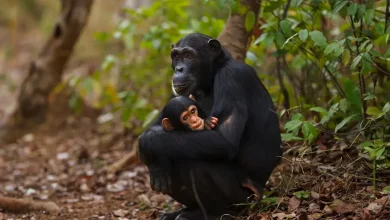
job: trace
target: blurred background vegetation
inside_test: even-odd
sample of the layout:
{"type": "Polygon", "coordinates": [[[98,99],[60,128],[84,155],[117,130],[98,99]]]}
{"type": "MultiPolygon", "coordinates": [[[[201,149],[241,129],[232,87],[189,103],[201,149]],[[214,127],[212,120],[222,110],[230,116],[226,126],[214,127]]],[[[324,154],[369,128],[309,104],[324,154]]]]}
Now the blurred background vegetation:
{"type": "MultiPolygon", "coordinates": [[[[297,150],[300,155],[320,149],[325,151],[335,146],[358,149],[361,157],[366,159],[374,170],[390,168],[390,18],[388,1],[366,0],[276,0],[261,2],[259,18],[247,13],[245,23],[247,29],[254,27],[245,61],[254,67],[273,98],[281,120],[282,136],[287,149],[297,150]]],[[[224,26],[230,11],[241,7],[236,0],[171,0],[151,1],[96,0],[94,4],[88,21],[61,82],[55,89],[55,93],[66,90],[69,95],[69,107],[77,114],[82,112],[85,105],[102,111],[100,119],[105,123],[120,121],[125,128],[134,135],[139,135],[154,118],[171,94],[170,80],[172,73],[169,54],[172,44],[188,33],[200,32],[217,38],[224,26]]],[[[15,94],[27,70],[29,62],[36,57],[47,36],[52,32],[54,22],[60,12],[60,3],[56,1],[34,0],[16,0],[0,2],[0,85],[5,112],[12,112],[16,107],[15,94]]]]}

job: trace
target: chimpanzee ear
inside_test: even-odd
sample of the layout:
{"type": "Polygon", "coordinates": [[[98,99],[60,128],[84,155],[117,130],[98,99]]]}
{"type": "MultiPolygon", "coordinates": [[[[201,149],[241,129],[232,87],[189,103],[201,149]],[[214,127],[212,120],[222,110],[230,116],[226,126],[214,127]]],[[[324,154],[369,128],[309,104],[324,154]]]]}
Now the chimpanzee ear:
{"type": "Polygon", "coordinates": [[[208,44],[210,48],[213,52],[216,58],[220,53],[221,51],[221,45],[219,41],[215,39],[210,39],[208,42],[208,44]]]}
{"type": "Polygon", "coordinates": [[[163,118],[162,123],[162,125],[164,129],[169,131],[173,130],[173,127],[169,119],[167,118],[163,118]]]}

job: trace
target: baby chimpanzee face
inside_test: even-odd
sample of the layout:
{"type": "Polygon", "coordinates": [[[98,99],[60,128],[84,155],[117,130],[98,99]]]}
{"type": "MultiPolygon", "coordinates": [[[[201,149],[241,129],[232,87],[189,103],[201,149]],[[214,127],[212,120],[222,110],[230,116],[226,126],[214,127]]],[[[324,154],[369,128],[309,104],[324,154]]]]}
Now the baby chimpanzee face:
{"type": "Polygon", "coordinates": [[[179,130],[204,130],[204,123],[203,119],[199,117],[197,103],[192,99],[184,96],[180,96],[171,99],[164,108],[162,113],[163,115],[162,126],[167,130],[174,130],[172,129],[179,130]]]}
{"type": "Polygon", "coordinates": [[[187,126],[189,129],[194,130],[203,130],[204,126],[204,122],[203,121],[198,115],[198,111],[195,105],[192,105],[188,107],[188,109],[181,113],[180,118],[181,123],[187,126]]]}

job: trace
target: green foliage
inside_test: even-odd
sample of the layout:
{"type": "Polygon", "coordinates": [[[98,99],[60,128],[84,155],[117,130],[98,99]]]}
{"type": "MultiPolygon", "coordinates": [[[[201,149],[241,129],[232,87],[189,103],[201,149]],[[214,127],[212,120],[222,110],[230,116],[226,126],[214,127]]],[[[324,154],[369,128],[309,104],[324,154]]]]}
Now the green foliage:
{"type": "MultiPolygon", "coordinates": [[[[390,31],[390,25],[385,23],[385,17],[383,13],[387,6],[385,1],[375,1],[371,0],[359,3],[343,0],[313,1],[309,4],[305,4],[301,1],[292,1],[287,9],[285,0],[265,1],[261,15],[265,22],[262,26],[264,33],[253,43],[259,47],[250,51],[260,60],[265,49],[273,51],[272,55],[279,57],[285,61],[281,68],[281,76],[289,82],[285,84],[286,89],[295,100],[290,98],[290,106],[295,106],[290,109],[282,111],[281,120],[285,119],[288,111],[290,116],[284,125],[283,141],[292,142],[302,142],[307,145],[314,145],[316,139],[322,135],[324,131],[333,132],[336,138],[352,138],[355,143],[355,133],[365,140],[375,138],[388,145],[390,136],[390,122],[389,118],[390,100],[390,85],[388,76],[390,72],[390,51],[389,47],[390,31]],[[378,83],[378,79],[382,80],[387,83],[378,83]],[[364,132],[353,132],[364,129],[364,132]]],[[[381,148],[374,153],[379,154],[388,159],[389,155],[381,148]]],[[[372,152],[366,147],[362,152],[372,156],[372,152]]],[[[374,165],[379,167],[383,160],[374,165]]],[[[273,99],[280,100],[279,96],[273,99]]]]}
{"type": "Polygon", "coordinates": [[[302,199],[308,199],[310,197],[310,193],[306,191],[296,191],[298,192],[294,192],[293,195],[295,195],[297,198],[302,199]]]}
{"type": "MultiPolygon", "coordinates": [[[[246,62],[255,68],[278,108],[284,127],[282,138],[285,142],[303,143],[306,147],[318,144],[317,140],[325,134],[333,134],[335,139],[344,138],[357,145],[364,141],[371,143],[359,148],[370,161],[375,156],[374,168],[384,166],[389,158],[388,147],[390,136],[390,50],[389,46],[390,32],[390,24],[386,24],[385,14],[386,2],[370,0],[360,3],[344,0],[313,1],[309,4],[302,0],[292,1],[288,5],[286,0],[262,1],[260,16],[263,20],[260,29],[261,35],[253,40],[247,52],[246,62]],[[279,76],[279,74],[289,95],[290,110],[281,108],[284,98],[281,94],[279,76]],[[276,56],[280,61],[277,69],[276,56]]],[[[245,16],[244,26],[248,32],[259,19],[237,0],[194,0],[172,1],[154,1],[150,7],[137,9],[125,9],[125,16],[112,33],[96,33],[94,38],[106,44],[120,44],[120,51],[111,51],[103,61],[99,70],[90,75],[69,79],[68,84],[75,92],[70,104],[73,108],[78,109],[82,100],[88,100],[94,106],[116,113],[125,125],[139,132],[153,120],[170,94],[170,80],[172,72],[169,57],[171,44],[190,32],[201,32],[214,37],[218,36],[224,26],[227,16],[226,9],[245,16]]]]}

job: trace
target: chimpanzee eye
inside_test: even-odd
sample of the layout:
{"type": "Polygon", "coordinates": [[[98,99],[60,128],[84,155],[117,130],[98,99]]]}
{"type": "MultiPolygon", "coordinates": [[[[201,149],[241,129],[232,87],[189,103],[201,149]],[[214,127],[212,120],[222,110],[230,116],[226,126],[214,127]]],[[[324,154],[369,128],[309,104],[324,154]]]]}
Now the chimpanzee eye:
{"type": "Polygon", "coordinates": [[[183,119],[185,121],[187,121],[188,117],[189,116],[184,116],[183,119]]]}
{"type": "Polygon", "coordinates": [[[174,53],[173,55],[172,53],[172,58],[175,59],[179,59],[179,57],[180,57],[178,53],[174,53]]]}
{"type": "Polygon", "coordinates": [[[195,112],[195,108],[192,108],[191,110],[191,114],[194,114],[195,112]]]}
{"type": "Polygon", "coordinates": [[[187,59],[192,59],[193,57],[193,55],[191,53],[187,52],[184,54],[184,57],[187,59]]]}

